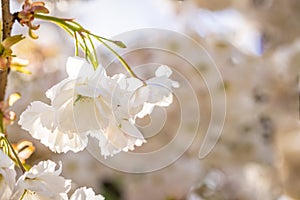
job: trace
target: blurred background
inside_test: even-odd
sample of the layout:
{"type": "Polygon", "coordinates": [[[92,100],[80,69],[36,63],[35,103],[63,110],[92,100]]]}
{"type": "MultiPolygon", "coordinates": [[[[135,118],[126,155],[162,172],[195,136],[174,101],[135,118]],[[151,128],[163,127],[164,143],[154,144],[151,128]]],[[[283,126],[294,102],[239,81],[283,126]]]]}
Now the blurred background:
{"type": "MultiPolygon", "coordinates": [[[[181,155],[167,166],[149,173],[137,174],[121,172],[110,167],[96,155],[85,151],[79,153],[55,154],[51,152],[19,127],[16,123],[8,128],[9,137],[14,143],[25,139],[34,142],[37,149],[28,162],[34,164],[44,159],[63,160],[63,176],[73,180],[73,188],[85,185],[104,195],[107,200],[218,200],[279,200],[300,199],[300,125],[299,121],[300,63],[300,1],[296,0],[179,0],[54,0],[45,2],[53,15],[70,18],[75,18],[86,28],[99,35],[124,41],[128,47],[124,50],[115,48],[143,78],[153,76],[153,65],[166,64],[171,67],[174,72],[172,79],[180,81],[181,87],[174,91],[176,97],[173,104],[162,112],[158,110],[138,123],[148,142],[143,146],[136,149],[135,153],[153,152],[162,148],[180,134],[179,141],[172,147],[174,151],[160,155],[164,158],[172,157],[180,149],[181,155]],[[199,151],[204,141],[214,149],[205,152],[199,151]],[[156,48],[142,48],[144,44],[156,48]],[[162,115],[164,119],[163,125],[159,124],[162,115]],[[224,113],[226,117],[224,125],[223,117],[224,113]],[[186,111],[191,115],[183,115],[186,111]]],[[[33,74],[27,75],[14,72],[10,73],[7,94],[19,91],[22,95],[22,100],[17,102],[12,109],[19,115],[33,100],[49,101],[45,96],[45,91],[53,85],[66,77],[65,64],[67,57],[74,54],[73,41],[64,31],[50,23],[35,21],[42,25],[36,33],[40,36],[38,40],[26,39],[15,48],[15,54],[30,61],[28,68],[33,74]]],[[[107,68],[108,74],[124,71],[107,50],[99,45],[98,51],[101,64],[107,68]]],[[[27,29],[15,23],[13,33],[26,33],[27,29]]],[[[11,8],[17,12],[21,7],[21,1],[14,0],[11,8]]],[[[125,158],[121,156],[116,158],[124,166],[131,165],[125,158]]],[[[153,161],[145,159],[145,167],[153,161]]]]}

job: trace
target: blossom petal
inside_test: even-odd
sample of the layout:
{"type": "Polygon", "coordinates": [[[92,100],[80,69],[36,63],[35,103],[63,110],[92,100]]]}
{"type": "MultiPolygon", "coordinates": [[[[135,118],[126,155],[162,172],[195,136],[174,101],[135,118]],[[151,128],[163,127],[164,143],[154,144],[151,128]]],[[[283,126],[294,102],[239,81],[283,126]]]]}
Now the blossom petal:
{"type": "Polygon", "coordinates": [[[87,62],[85,59],[77,57],[69,57],[66,64],[66,70],[68,75],[70,79],[75,79],[79,77],[87,77],[91,76],[94,72],[93,67],[87,63],[87,62]]]}
{"type": "Polygon", "coordinates": [[[4,153],[0,149],[0,199],[10,199],[10,197],[14,188],[15,182],[16,172],[14,168],[14,164],[12,160],[4,153]]]}
{"type": "Polygon", "coordinates": [[[18,180],[16,184],[16,192],[14,197],[18,196],[18,194],[22,194],[24,190],[28,190],[31,196],[30,192],[34,192],[37,199],[51,199],[64,200],[68,199],[67,194],[71,187],[71,181],[67,180],[60,176],[62,167],[60,162],[59,169],[55,170],[56,165],[53,161],[47,160],[49,161],[42,161],[36,165],[35,165],[28,171],[23,174],[18,180]]]}
{"type": "Polygon", "coordinates": [[[71,195],[70,200],[104,200],[104,197],[101,195],[95,195],[94,191],[90,188],[83,187],[78,189],[71,195]]]}
{"type": "Polygon", "coordinates": [[[155,73],[156,77],[162,77],[160,76],[170,77],[172,73],[172,71],[168,66],[164,65],[161,66],[157,69],[155,73]]]}
{"type": "Polygon", "coordinates": [[[30,106],[21,114],[19,122],[23,129],[28,131],[33,137],[41,141],[44,145],[49,147],[52,151],[60,153],[70,151],[77,152],[82,150],[86,147],[87,143],[87,137],[85,133],[76,133],[76,127],[71,123],[74,123],[73,113],[71,108],[70,114],[67,114],[69,108],[70,111],[70,101],[65,107],[60,110],[60,116],[57,116],[58,111],[54,108],[48,105],[41,102],[32,102],[30,106]],[[60,124],[58,128],[57,124],[60,124]]]}
{"type": "Polygon", "coordinates": [[[105,131],[101,132],[92,132],[91,131],[90,136],[95,138],[99,140],[99,146],[101,150],[101,154],[105,157],[112,156],[117,153],[121,151],[125,151],[126,152],[130,150],[134,150],[135,146],[140,146],[144,143],[146,142],[146,141],[143,136],[137,128],[128,121],[125,120],[120,123],[122,124],[119,125],[111,120],[109,125],[105,131]]]}
{"type": "Polygon", "coordinates": [[[102,132],[91,132],[90,135],[95,138],[99,140],[99,145],[101,149],[101,153],[104,157],[111,156],[121,151],[125,151],[134,150],[135,146],[140,146],[144,143],[146,142],[144,138],[140,132],[132,123],[127,120],[124,120],[118,123],[114,120],[110,120],[109,127],[108,125],[107,129],[102,132]]]}
{"type": "Polygon", "coordinates": [[[65,79],[63,80],[46,91],[46,95],[51,101],[52,103],[54,100],[62,91],[73,90],[75,83],[75,81],[70,79],[65,79]]]}
{"type": "Polygon", "coordinates": [[[48,105],[38,101],[34,101],[36,102],[32,102],[30,106],[21,114],[19,122],[18,122],[24,130],[27,130],[33,137],[37,139],[41,139],[46,137],[51,128],[51,121],[53,121],[54,115],[54,109],[48,105]]]}

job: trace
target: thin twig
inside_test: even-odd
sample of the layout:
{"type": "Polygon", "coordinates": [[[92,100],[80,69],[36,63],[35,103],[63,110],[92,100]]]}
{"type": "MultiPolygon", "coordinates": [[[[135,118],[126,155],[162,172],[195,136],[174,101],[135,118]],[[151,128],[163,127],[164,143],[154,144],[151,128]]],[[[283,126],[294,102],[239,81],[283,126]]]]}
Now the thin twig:
{"type": "MultiPolygon", "coordinates": [[[[9,0],[1,0],[2,12],[2,41],[8,37],[10,36],[11,31],[13,23],[13,17],[11,13],[10,12],[10,4],[9,0]]],[[[0,69],[0,101],[3,101],[5,96],[5,92],[7,83],[7,77],[9,69],[10,62],[7,59],[6,66],[2,66],[2,69],[0,69]]]]}
{"type": "Polygon", "coordinates": [[[19,157],[18,156],[18,155],[14,149],[12,145],[6,137],[3,137],[3,138],[8,145],[16,160],[19,166],[23,173],[27,172],[26,171],[26,170],[23,165],[19,157]]]}
{"type": "Polygon", "coordinates": [[[297,82],[298,86],[298,107],[299,119],[299,123],[300,121],[300,75],[298,75],[297,80],[298,84],[297,82]]]}

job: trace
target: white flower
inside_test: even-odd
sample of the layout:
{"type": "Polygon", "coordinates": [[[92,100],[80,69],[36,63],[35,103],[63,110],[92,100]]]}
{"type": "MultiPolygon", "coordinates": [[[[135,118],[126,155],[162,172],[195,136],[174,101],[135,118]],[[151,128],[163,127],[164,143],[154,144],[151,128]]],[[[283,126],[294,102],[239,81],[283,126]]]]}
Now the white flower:
{"type": "MultiPolygon", "coordinates": [[[[48,90],[45,95],[52,101],[50,105],[40,102],[34,102],[24,111],[20,117],[19,124],[35,138],[40,140],[43,144],[49,147],[52,151],[60,153],[70,151],[77,152],[83,150],[86,146],[88,141],[87,136],[90,134],[99,139],[101,138],[100,144],[106,144],[102,146],[103,152],[107,152],[105,148],[111,145],[115,153],[123,149],[133,149],[133,145],[142,143],[139,141],[144,141],[142,134],[136,132],[132,135],[124,135],[123,131],[119,131],[114,136],[112,130],[116,130],[119,125],[113,118],[112,103],[112,93],[118,85],[118,81],[126,77],[123,74],[117,75],[112,78],[107,76],[104,70],[100,65],[95,72],[93,67],[82,59],[76,58],[69,58],[67,64],[67,70],[69,77],[63,80],[48,90]]],[[[111,153],[103,153],[103,155],[111,155],[111,153]]],[[[133,122],[130,122],[133,129],[133,122]]]]}
{"type": "Polygon", "coordinates": [[[19,199],[22,194],[23,194],[26,189],[26,195],[25,195],[27,199],[32,199],[53,200],[51,199],[59,200],[63,200],[68,199],[67,194],[71,187],[71,180],[67,180],[60,175],[62,170],[61,162],[59,169],[55,170],[56,164],[49,160],[47,161],[42,161],[36,165],[35,165],[28,171],[23,174],[18,180],[16,184],[15,193],[13,196],[13,199],[19,199]]]}
{"type": "Polygon", "coordinates": [[[156,106],[165,107],[170,105],[173,101],[172,88],[178,88],[180,83],[173,81],[169,78],[172,74],[172,70],[166,65],[162,65],[157,69],[155,73],[155,77],[152,78],[145,81],[146,85],[143,85],[139,88],[136,91],[131,98],[131,103],[134,108],[138,107],[138,105],[143,105],[141,110],[136,114],[136,117],[142,118],[147,115],[152,113],[154,107],[156,106]]]}
{"type": "Polygon", "coordinates": [[[15,183],[16,171],[15,173],[14,165],[13,161],[4,153],[0,150],[0,200],[5,200],[9,199],[12,194],[12,193],[15,183]]]}
{"type": "Polygon", "coordinates": [[[135,123],[136,117],[143,117],[152,112],[154,106],[168,106],[173,102],[172,87],[177,87],[179,84],[169,79],[172,72],[167,66],[163,66],[159,67],[154,78],[147,80],[145,83],[136,78],[129,78],[122,74],[118,74],[111,77],[107,76],[105,71],[100,65],[95,72],[92,66],[82,59],[78,58],[69,58],[67,64],[67,69],[68,77],[48,90],[45,95],[52,101],[50,105],[40,102],[34,102],[24,111],[20,117],[19,124],[35,138],[39,140],[53,151],[58,153],[70,151],[77,152],[83,150],[87,145],[89,135],[97,139],[103,156],[113,155],[121,151],[133,150],[135,146],[141,146],[145,141],[140,131],[136,128],[135,123]]]}
{"type": "Polygon", "coordinates": [[[112,117],[109,124],[103,132],[104,133],[95,132],[91,132],[91,134],[90,135],[99,141],[99,146],[101,150],[101,154],[106,158],[108,156],[112,156],[117,153],[121,151],[125,151],[126,152],[130,150],[134,150],[135,145],[136,146],[140,146],[145,142],[146,142],[139,130],[135,127],[133,123],[126,119],[126,120],[117,121],[116,119],[112,117]]]}
{"type": "Polygon", "coordinates": [[[101,149],[101,153],[106,157],[109,155],[113,155],[121,151],[133,150],[135,146],[141,146],[145,141],[140,132],[134,124],[136,117],[142,118],[148,114],[151,114],[155,106],[165,107],[170,105],[173,101],[172,87],[176,88],[180,86],[178,83],[169,79],[173,71],[168,67],[162,64],[155,72],[155,77],[145,81],[145,83],[136,78],[128,78],[118,75],[114,76],[113,79],[118,79],[118,85],[114,87],[111,101],[113,113],[108,126],[105,130],[104,135],[97,135],[92,133],[91,136],[96,137],[99,141],[99,145],[101,149]]]}
{"type": "Polygon", "coordinates": [[[77,189],[70,198],[70,200],[104,200],[104,197],[100,195],[95,195],[94,191],[90,188],[83,187],[78,189],[77,189]]]}
{"type": "MultiPolygon", "coordinates": [[[[87,137],[88,131],[95,129],[95,130],[99,130],[100,126],[99,122],[104,123],[108,123],[105,113],[95,113],[95,106],[102,102],[95,102],[95,99],[91,98],[86,98],[80,94],[77,90],[87,92],[92,88],[88,85],[93,76],[96,77],[102,73],[101,67],[95,72],[91,65],[87,64],[83,59],[75,58],[69,58],[67,64],[67,70],[69,77],[63,80],[51,88],[46,92],[46,96],[52,101],[50,105],[40,102],[32,102],[30,106],[24,111],[20,117],[19,124],[35,138],[41,140],[41,143],[49,147],[52,151],[60,153],[70,151],[77,152],[83,150],[86,146],[88,141],[87,137]],[[100,114],[95,118],[94,114],[100,114]],[[85,85],[86,90],[82,90],[85,85]]],[[[108,108],[104,108],[102,112],[109,112],[108,108]]]]}
{"type": "MultiPolygon", "coordinates": [[[[108,117],[108,123],[102,127],[102,133],[99,133],[99,131],[91,131],[90,134],[93,137],[99,140],[99,146],[101,150],[101,153],[104,157],[111,156],[121,151],[135,150],[134,149],[135,146],[141,146],[145,142],[146,142],[141,132],[136,128],[134,119],[136,113],[130,112],[129,103],[129,99],[132,93],[139,87],[140,87],[141,81],[137,79],[132,78],[128,78],[122,74],[117,74],[112,77],[110,84],[104,85],[110,92],[109,96],[107,96],[106,102],[109,102],[110,113],[105,115],[108,117]],[[125,82],[129,83],[126,86],[120,87],[120,83],[125,82]]],[[[100,84],[102,83],[98,81],[97,88],[105,87],[100,84]]]]}

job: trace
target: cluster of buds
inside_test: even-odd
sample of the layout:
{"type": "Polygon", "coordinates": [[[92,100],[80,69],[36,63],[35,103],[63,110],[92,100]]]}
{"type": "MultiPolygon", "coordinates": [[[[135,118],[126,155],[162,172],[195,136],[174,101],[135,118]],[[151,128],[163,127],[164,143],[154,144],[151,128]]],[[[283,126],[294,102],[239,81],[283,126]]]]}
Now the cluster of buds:
{"type": "Polygon", "coordinates": [[[14,122],[16,118],[16,114],[12,111],[8,109],[16,102],[16,101],[20,99],[20,97],[21,97],[19,93],[14,93],[9,96],[9,98],[5,101],[1,101],[0,104],[0,111],[2,115],[3,121],[3,125],[6,126],[6,125],[10,125],[14,122]]]}
{"type": "Polygon", "coordinates": [[[38,13],[48,14],[49,12],[49,10],[45,7],[45,3],[43,2],[33,2],[30,0],[25,0],[21,11],[15,14],[15,17],[22,26],[26,25],[27,26],[29,27],[29,34],[32,38],[36,39],[38,36],[34,34],[32,30],[37,30],[39,27],[39,25],[35,25],[32,23],[34,19],[34,15],[38,13]]]}

